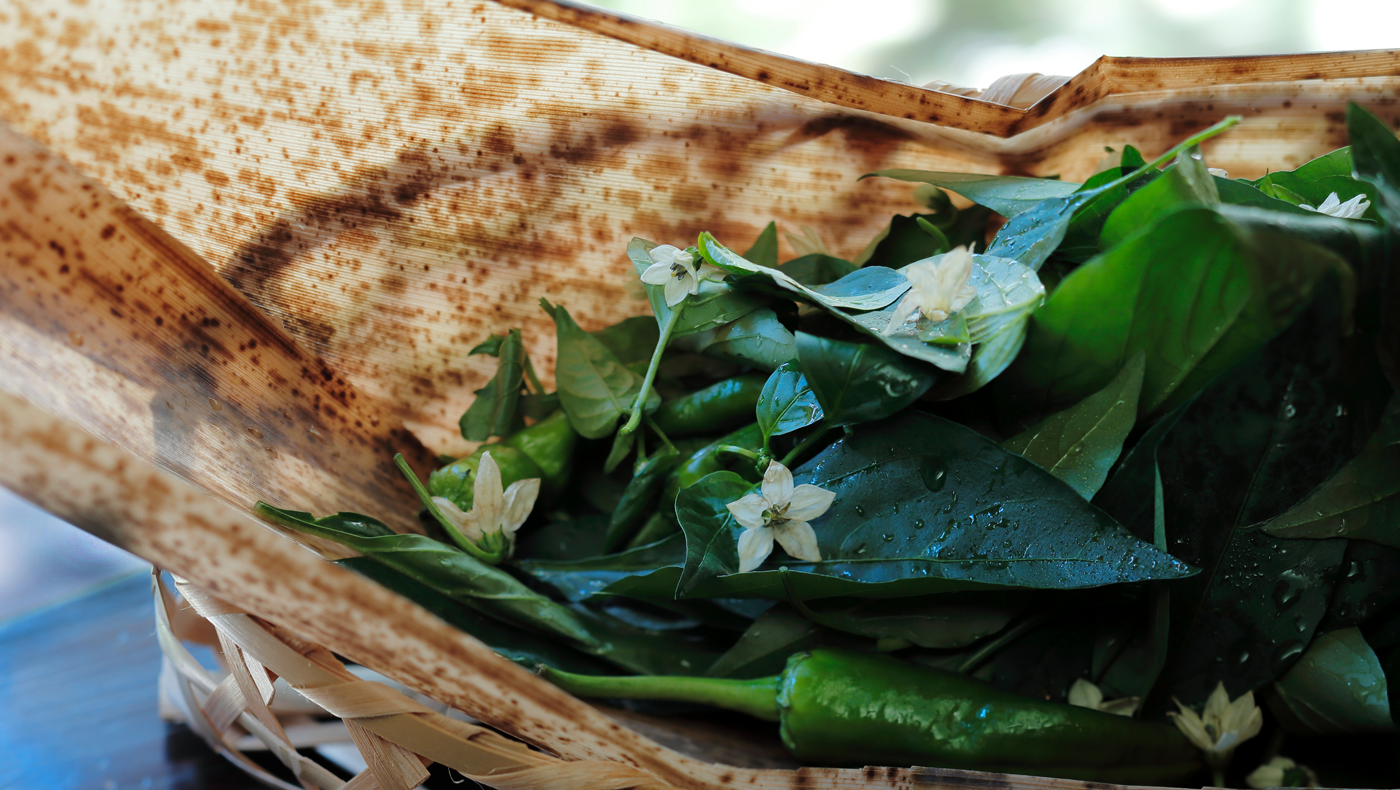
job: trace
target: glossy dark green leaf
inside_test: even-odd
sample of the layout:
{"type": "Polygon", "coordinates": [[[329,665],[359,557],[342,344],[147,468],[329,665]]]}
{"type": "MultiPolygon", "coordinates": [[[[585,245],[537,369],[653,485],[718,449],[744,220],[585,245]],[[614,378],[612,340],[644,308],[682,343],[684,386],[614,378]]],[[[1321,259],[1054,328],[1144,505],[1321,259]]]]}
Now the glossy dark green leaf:
{"type": "Polygon", "coordinates": [[[1298,662],[1276,685],[1278,696],[1305,727],[1319,733],[1391,732],[1396,728],[1391,716],[1387,679],[1378,658],[1357,628],[1346,628],[1318,636],[1298,662]]]}
{"type": "Polygon", "coordinates": [[[1197,397],[1166,434],[1156,452],[1164,493],[1165,524],[1173,555],[1204,569],[1200,575],[1171,585],[1171,653],[1163,677],[1148,704],[1148,714],[1168,708],[1171,695],[1188,705],[1200,704],[1222,678],[1232,697],[1264,685],[1290,667],[1321,621],[1345,547],[1343,540],[1287,540],[1271,537],[1257,526],[1282,512],[1353,457],[1378,422],[1387,393],[1367,337],[1343,337],[1336,285],[1330,282],[1305,314],[1273,342],[1242,360],[1197,397]]]}
{"type": "MultiPolygon", "coordinates": [[[[737,289],[726,283],[705,280],[700,284],[697,292],[687,296],[682,313],[670,335],[673,339],[714,329],[744,316],[767,303],[768,299],[761,294],[737,289]]],[[[627,253],[633,264],[639,277],[653,262],[649,252],[659,245],[643,239],[635,238],[628,244],[627,253]]],[[[663,286],[645,285],[657,326],[665,326],[673,309],[666,304],[663,286]]]]}
{"type": "Polygon", "coordinates": [[[825,629],[802,616],[787,604],[779,604],[754,621],[735,644],[708,669],[706,675],[713,677],[740,678],[754,678],[771,676],[781,673],[785,667],[788,657],[796,653],[823,645],[822,635],[825,629]]]}
{"type": "Polygon", "coordinates": [[[595,640],[596,645],[583,648],[588,652],[628,671],[646,675],[691,676],[703,674],[721,654],[700,635],[691,636],[672,629],[649,628],[626,622],[604,610],[597,610],[581,604],[574,604],[571,608],[595,640]]]}
{"type": "Polygon", "coordinates": [[[443,621],[479,639],[505,658],[532,670],[541,664],[577,672],[595,674],[611,674],[608,665],[530,632],[516,628],[479,613],[471,607],[459,603],[387,565],[367,557],[355,557],[336,561],[337,565],[348,568],[413,601],[443,621]]]}
{"type": "Polygon", "coordinates": [[[791,260],[779,267],[781,271],[803,285],[811,287],[832,283],[854,272],[858,267],[846,260],[818,253],[814,253],[791,260]]]}
{"type": "Polygon", "coordinates": [[[524,348],[520,329],[512,329],[496,347],[498,365],[496,373],[484,388],[475,391],[476,398],[459,420],[460,433],[467,441],[482,442],[493,436],[505,436],[512,432],[518,420],[517,411],[524,382],[524,348]]]}
{"type": "Polygon", "coordinates": [[[941,220],[937,215],[914,214],[909,216],[895,215],[887,226],[857,259],[860,266],[875,266],[897,269],[914,262],[948,251],[954,245],[936,224],[938,236],[933,235],[920,225],[920,221],[941,220]]]}
{"type": "Polygon", "coordinates": [[[907,182],[926,183],[952,191],[973,202],[991,209],[1004,217],[1011,218],[1032,209],[1044,200],[1066,196],[1079,188],[1079,184],[1048,179],[941,172],[905,169],[875,171],[860,178],[885,177],[907,182]]]}
{"type": "Polygon", "coordinates": [[[1354,177],[1376,186],[1378,203],[1374,207],[1387,224],[1393,227],[1400,226],[1400,141],[1388,126],[1362,107],[1353,103],[1348,106],[1347,123],[1354,177]]]}
{"type": "Polygon", "coordinates": [[[1145,368],[1145,357],[1141,354],[1133,356],[1115,378],[1103,389],[1070,408],[1050,416],[1032,428],[1004,442],[1003,447],[1028,459],[1067,483],[1086,499],[1091,499],[1104,483],[1110,470],[1122,451],[1123,444],[1136,423],[1137,405],[1145,368]]]}
{"type": "Polygon", "coordinates": [[[1146,369],[1139,406],[1140,415],[1160,413],[1175,407],[1229,366],[1273,337],[1305,307],[1317,280],[1327,271],[1345,265],[1325,250],[1303,242],[1262,232],[1250,234],[1209,209],[1184,209],[1169,215],[1147,231],[1136,235],[1072,272],[1032,317],[1026,344],[1016,363],[1001,379],[1003,406],[1011,413],[1036,416],[1057,410],[1103,387],[1135,353],[1146,353],[1146,369]]]}
{"type": "Polygon", "coordinates": [[[1323,632],[1365,624],[1382,611],[1400,599],[1400,550],[1364,540],[1349,540],[1329,603],[1327,613],[1318,630],[1323,632]]]}
{"type": "Polygon", "coordinates": [[[772,373],[765,383],[756,408],[757,421],[765,438],[786,434],[818,422],[823,416],[822,408],[801,370],[793,363],[786,363],[772,373]]]}
{"type": "Polygon", "coordinates": [[[775,267],[779,265],[779,243],[776,223],[770,221],[752,245],[744,254],[745,258],[762,266],[775,267]]]}
{"type": "Polygon", "coordinates": [[[1024,344],[1029,322],[1029,313],[1025,313],[1020,319],[1004,325],[982,343],[973,347],[967,366],[961,375],[943,376],[930,392],[930,397],[936,400],[949,400],[975,392],[993,381],[1013,363],[1024,344]]]}
{"type": "Polygon", "coordinates": [[[849,343],[814,336],[799,332],[797,336],[798,358],[809,385],[821,406],[826,423],[833,426],[846,425],[880,419],[904,409],[926,392],[935,380],[935,374],[882,347],[863,343],[849,343]]]}
{"type": "Polygon", "coordinates": [[[967,284],[976,291],[976,296],[958,313],[966,320],[972,344],[983,344],[1009,326],[1023,321],[1044,302],[1046,291],[1035,272],[1015,261],[984,254],[974,256],[974,267],[967,284]]]}
{"type": "MultiPolygon", "coordinates": [[[[589,557],[530,560],[517,560],[513,565],[537,580],[552,587],[567,600],[573,602],[581,601],[601,592],[615,582],[659,569],[679,565],[685,559],[685,538],[681,535],[674,535],[657,542],[615,554],[589,557]]],[[[675,588],[674,580],[664,595],[643,597],[671,598],[675,588]]]]}
{"type": "Polygon", "coordinates": [[[1369,540],[1400,549],[1400,397],[1393,397],[1381,424],[1362,451],[1307,497],[1289,510],[1266,523],[1263,528],[1268,534],[1282,538],[1319,538],[1346,537],[1369,540]]]}
{"type": "Polygon", "coordinates": [[[738,526],[725,506],[740,499],[752,488],[752,484],[732,472],[721,471],[710,474],[680,492],[676,499],[676,513],[685,537],[686,552],[684,567],[676,589],[676,597],[684,597],[702,583],[714,577],[736,573],[739,567],[737,545],[734,533],[738,526]]]}
{"type": "Polygon", "coordinates": [[[796,342],[794,336],[778,319],[773,310],[765,307],[756,310],[734,321],[711,330],[690,335],[673,342],[674,347],[697,354],[762,370],[773,370],[796,357],[796,342]]]}
{"type": "Polygon", "coordinates": [[[568,560],[584,557],[593,557],[603,554],[602,546],[609,520],[608,516],[595,513],[574,515],[564,512],[552,513],[548,523],[530,525],[517,533],[513,565],[528,560],[568,560]]]}
{"type": "Polygon", "coordinates": [[[1372,205],[1363,216],[1368,219],[1379,220],[1377,191],[1373,185],[1353,178],[1353,165],[1350,148],[1346,147],[1314,159],[1293,171],[1272,172],[1254,182],[1260,191],[1296,205],[1301,204],[1318,207],[1331,195],[1336,194],[1339,200],[1345,202],[1358,195],[1365,195],[1372,205]],[[1280,190],[1291,196],[1286,198],[1279,195],[1280,190]]]}
{"type": "Polygon", "coordinates": [[[346,545],[451,599],[468,605],[506,622],[522,625],[544,633],[566,638],[585,648],[596,647],[597,641],[571,610],[533,591],[504,571],[480,562],[456,547],[419,535],[396,534],[366,538],[341,528],[336,516],[319,520],[308,513],[274,508],[259,502],[255,509],[259,515],[293,530],[346,545]]]}
{"type": "MultiPolygon", "coordinates": [[[[858,329],[884,346],[900,354],[935,366],[951,373],[962,373],[966,368],[972,353],[971,337],[963,342],[948,344],[951,338],[932,322],[920,314],[901,328],[887,334],[886,330],[893,318],[897,307],[896,303],[879,310],[860,313],[847,313],[843,311],[831,311],[832,315],[858,329]],[[927,342],[925,336],[942,342],[927,342]]],[[[966,320],[964,316],[957,322],[960,327],[966,327],[966,320]]]]}
{"type": "Polygon", "coordinates": [[[626,368],[613,352],[599,340],[578,327],[564,307],[556,306],[553,313],[557,334],[558,349],[555,376],[561,405],[575,430],[583,437],[594,439],[612,434],[620,417],[629,410],[641,387],[641,377],[626,368]]]}
{"type": "Polygon", "coordinates": [[[832,600],[811,603],[806,614],[817,623],[839,631],[875,639],[899,640],[922,648],[945,649],[964,647],[1002,630],[1024,607],[1020,602],[983,594],[969,594],[961,596],[922,596],[908,598],[858,601],[832,600]]]}
{"type": "Polygon", "coordinates": [[[875,583],[900,579],[943,578],[1019,587],[1074,588],[1141,580],[1184,578],[1195,571],[1137,539],[1053,476],[962,425],[930,415],[908,411],[890,420],[861,426],[799,469],[794,482],[814,484],[837,494],[830,511],[813,522],[823,560],[819,563],[788,562],[792,569],[875,583]]]}

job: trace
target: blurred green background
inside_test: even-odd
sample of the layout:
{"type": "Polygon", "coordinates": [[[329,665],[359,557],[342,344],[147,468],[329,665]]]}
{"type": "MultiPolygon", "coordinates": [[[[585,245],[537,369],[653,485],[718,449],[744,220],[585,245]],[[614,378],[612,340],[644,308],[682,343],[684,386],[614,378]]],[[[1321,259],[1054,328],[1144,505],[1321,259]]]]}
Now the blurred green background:
{"type": "Polygon", "coordinates": [[[1026,72],[1073,75],[1102,55],[1155,57],[1245,55],[1365,49],[1400,48],[1400,0],[1042,0],[641,0],[602,0],[597,5],[748,45],[876,76],[921,84],[937,80],[970,87],[985,87],[1001,75],[1026,72]]]}

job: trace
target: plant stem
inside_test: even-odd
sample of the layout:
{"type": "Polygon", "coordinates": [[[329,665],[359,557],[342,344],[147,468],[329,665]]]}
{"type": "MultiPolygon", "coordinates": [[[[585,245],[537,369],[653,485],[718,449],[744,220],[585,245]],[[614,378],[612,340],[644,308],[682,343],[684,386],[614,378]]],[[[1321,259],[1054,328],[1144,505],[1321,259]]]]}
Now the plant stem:
{"type": "Polygon", "coordinates": [[[829,433],[833,428],[827,427],[813,433],[804,439],[785,456],[781,462],[783,466],[790,468],[795,461],[807,450],[809,449],[829,433]]]}
{"type": "Polygon", "coordinates": [[[973,672],[988,658],[1003,647],[1029,630],[1042,623],[1049,618],[1041,614],[1040,616],[1031,617],[1008,629],[992,640],[984,645],[967,658],[958,666],[956,671],[960,674],[969,674],[973,672]]]}
{"type": "Polygon", "coordinates": [[[619,430],[624,434],[629,434],[635,431],[641,422],[645,405],[657,372],[663,354],[672,333],[686,304],[684,300],[671,310],[662,328],[641,387],[633,403],[627,423],[619,430]]]}
{"type": "Polygon", "coordinates": [[[636,699],[658,699],[699,703],[736,711],[769,721],[778,721],[777,696],[780,677],[776,676],[748,680],[671,676],[593,676],[576,674],[541,666],[538,671],[544,678],[576,696],[636,699]]]}
{"type": "Polygon", "coordinates": [[[447,518],[433,500],[430,493],[423,485],[402,454],[395,454],[393,461],[408,480],[418,496],[423,507],[430,512],[457,546],[477,560],[493,565],[499,564],[504,558],[504,552],[486,552],[460,532],[452,521],[447,518]]]}
{"type": "Polygon", "coordinates": [[[644,417],[647,425],[658,437],[666,449],[666,452],[672,454],[679,454],[678,450],[665,434],[650,416],[644,417]]]}
{"type": "Polygon", "coordinates": [[[731,453],[755,460],[759,458],[758,454],[745,448],[734,445],[722,445],[717,448],[718,451],[731,453]]]}

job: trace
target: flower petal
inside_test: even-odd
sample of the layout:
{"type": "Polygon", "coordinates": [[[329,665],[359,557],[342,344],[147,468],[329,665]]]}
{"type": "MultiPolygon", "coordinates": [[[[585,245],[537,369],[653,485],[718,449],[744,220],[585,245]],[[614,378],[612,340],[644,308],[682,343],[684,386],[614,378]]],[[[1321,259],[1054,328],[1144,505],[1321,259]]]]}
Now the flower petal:
{"type": "Polygon", "coordinates": [[[911,315],[920,309],[920,297],[917,289],[912,288],[905,295],[892,313],[890,321],[882,332],[883,336],[889,336],[903,327],[911,315]]]}
{"type": "Polygon", "coordinates": [[[482,457],[477,469],[473,487],[474,497],[472,515],[485,532],[495,531],[504,512],[504,505],[502,480],[498,464],[488,451],[482,457]]]}
{"type": "Polygon", "coordinates": [[[695,272],[698,279],[703,280],[719,281],[724,279],[728,275],[724,270],[708,263],[702,263],[695,272]]]}
{"type": "Polygon", "coordinates": [[[763,515],[768,506],[768,502],[760,495],[756,493],[749,493],[739,500],[726,504],[727,508],[740,525],[748,529],[757,529],[765,526],[763,515]]]}
{"type": "Polygon", "coordinates": [[[763,497],[773,507],[780,508],[789,504],[794,491],[792,473],[782,464],[774,459],[769,465],[765,472],[761,487],[763,497]]]}
{"type": "Polygon", "coordinates": [[[503,532],[508,535],[514,534],[527,519],[531,512],[539,494],[541,483],[540,478],[530,478],[513,482],[505,491],[503,496],[504,508],[501,525],[503,532]]]}
{"type": "Polygon", "coordinates": [[[752,571],[761,565],[772,552],[773,544],[773,530],[768,528],[748,529],[742,532],[737,542],[740,564],[739,573],[752,571]]]}
{"type": "Polygon", "coordinates": [[[434,496],[432,500],[442,514],[462,537],[471,540],[476,540],[480,535],[469,535],[468,531],[472,528],[473,524],[466,513],[461,510],[456,504],[446,498],[434,496]]]}
{"type": "Polygon", "coordinates": [[[821,557],[815,533],[811,525],[804,521],[789,521],[771,530],[774,536],[778,542],[788,554],[795,558],[812,562],[820,561],[821,557]]]}
{"type": "Polygon", "coordinates": [[[835,499],[835,493],[810,484],[802,484],[793,489],[789,501],[789,507],[785,515],[788,519],[800,521],[811,521],[825,514],[835,499]]]}
{"type": "Polygon", "coordinates": [[[1097,709],[1103,700],[1103,695],[1100,689],[1091,681],[1081,678],[1076,680],[1068,692],[1067,701],[1070,705],[1088,708],[1097,709]]]}
{"type": "Polygon", "coordinates": [[[679,277],[672,276],[665,282],[664,287],[665,299],[668,307],[674,307],[682,302],[690,292],[690,284],[695,280],[687,274],[679,277]]]}
{"type": "Polygon", "coordinates": [[[1182,733],[1187,737],[1190,742],[1198,748],[1208,752],[1214,750],[1215,742],[1206,731],[1199,716],[1177,702],[1180,712],[1171,712],[1167,714],[1182,733]]]}
{"type": "Polygon", "coordinates": [[[1319,212],[1332,215],[1341,204],[1338,194],[1333,192],[1315,209],[1319,212]]]}
{"type": "Polygon", "coordinates": [[[1349,219],[1360,218],[1371,205],[1369,201],[1363,193],[1355,196],[1351,199],[1339,205],[1333,215],[1340,218],[1349,219]]]}
{"type": "Polygon", "coordinates": [[[1222,680],[1209,696],[1201,715],[1201,719],[1205,724],[1214,725],[1217,732],[1223,732],[1226,728],[1222,727],[1223,718],[1228,710],[1230,701],[1222,680]]]}
{"type": "Polygon", "coordinates": [[[1135,713],[1141,702],[1141,698],[1137,697],[1125,697],[1119,699],[1104,701],[1099,704],[1098,709],[1106,713],[1123,716],[1130,717],[1135,713]]]}
{"type": "Polygon", "coordinates": [[[683,252],[672,245],[658,245],[649,252],[649,257],[658,265],[665,265],[669,271],[670,265],[675,264],[677,253],[683,252]]]}
{"type": "Polygon", "coordinates": [[[640,279],[645,283],[653,285],[664,285],[673,277],[670,264],[655,263],[650,266],[641,274],[640,279]]]}

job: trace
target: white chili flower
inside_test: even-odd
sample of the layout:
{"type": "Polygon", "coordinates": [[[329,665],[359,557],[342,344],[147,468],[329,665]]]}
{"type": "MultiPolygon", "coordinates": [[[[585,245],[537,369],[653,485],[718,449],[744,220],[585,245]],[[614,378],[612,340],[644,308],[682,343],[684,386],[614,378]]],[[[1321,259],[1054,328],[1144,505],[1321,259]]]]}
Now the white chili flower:
{"type": "Polygon", "coordinates": [[[697,293],[701,280],[720,280],[726,273],[711,264],[702,262],[697,266],[695,257],[691,252],[668,245],[659,245],[651,250],[649,254],[654,263],[642,273],[641,279],[644,283],[663,286],[667,307],[676,307],[687,295],[697,293]]]}
{"type": "Polygon", "coordinates": [[[1349,219],[1360,218],[1371,205],[1364,194],[1359,194],[1344,203],[1340,201],[1337,192],[1332,192],[1319,206],[1315,207],[1304,204],[1300,205],[1300,208],[1338,218],[1349,219]]]}
{"type": "Polygon", "coordinates": [[[516,481],[503,490],[501,473],[497,463],[487,451],[479,463],[473,485],[473,503],[471,512],[464,512],[451,501],[442,497],[432,497],[433,502],[452,524],[451,537],[464,548],[469,543],[491,554],[499,554],[503,559],[513,552],[514,534],[527,519],[538,497],[541,479],[534,478],[516,481]]]}
{"type": "Polygon", "coordinates": [[[896,308],[883,334],[888,335],[900,328],[917,311],[930,320],[940,322],[962,309],[976,296],[976,291],[968,283],[974,263],[973,255],[966,248],[961,246],[945,254],[912,264],[903,271],[912,286],[896,308]]]}
{"type": "Polygon", "coordinates": [[[1177,701],[1180,713],[1169,713],[1177,727],[1192,743],[1205,752],[1209,760],[1216,762],[1227,758],[1239,744],[1259,734],[1263,723],[1262,711],[1254,703],[1252,690],[1231,702],[1222,681],[1217,686],[1208,699],[1202,714],[1198,715],[1177,701]]]}
{"type": "Polygon", "coordinates": [[[802,235],[800,236],[785,231],[784,236],[798,257],[814,254],[833,255],[814,229],[808,226],[801,226],[802,235]]]}
{"type": "Polygon", "coordinates": [[[1221,178],[1229,178],[1228,170],[1221,168],[1206,167],[1206,169],[1209,175],[1221,178]]]}
{"type": "Polygon", "coordinates": [[[1068,696],[1069,704],[1101,711],[1112,714],[1131,717],[1136,710],[1141,701],[1139,697],[1126,697],[1113,700],[1105,700],[1101,690],[1094,683],[1082,678],[1076,681],[1069,691],[1068,696]]]}
{"type": "Polygon", "coordinates": [[[1257,790],[1274,787],[1319,787],[1318,777],[1315,772],[1305,766],[1298,765],[1291,758],[1276,756],[1266,763],[1261,765],[1246,777],[1246,783],[1257,790]]]}
{"type": "Polygon", "coordinates": [[[750,493],[726,506],[737,522],[745,528],[738,541],[740,564],[739,572],[747,572],[756,568],[772,553],[774,539],[794,558],[815,562],[821,559],[814,530],[808,522],[824,514],[835,499],[835,494],[814,485],[806,484],[794,487],[792,473],[778,461],[771,461],[765,473],[760,493],[750,493]]]}

